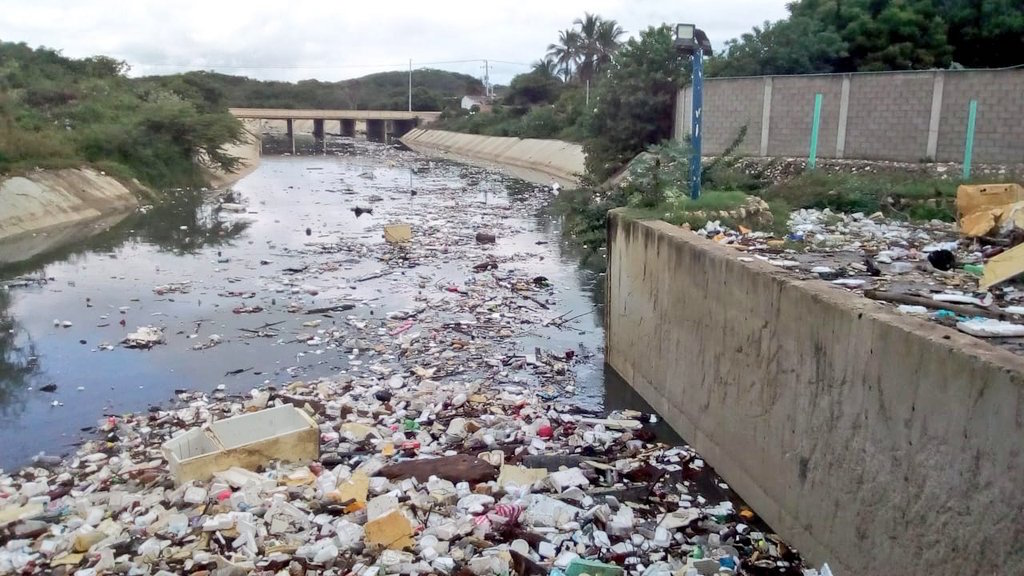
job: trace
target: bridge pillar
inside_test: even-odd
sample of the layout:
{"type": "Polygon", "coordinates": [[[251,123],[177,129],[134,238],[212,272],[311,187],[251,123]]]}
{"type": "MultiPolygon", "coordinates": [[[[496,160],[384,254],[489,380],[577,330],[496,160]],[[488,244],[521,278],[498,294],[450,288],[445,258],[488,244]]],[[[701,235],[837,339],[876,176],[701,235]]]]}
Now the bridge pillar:
{"type": "Polygon", "coordinates": [[[291,154],[294,155],[295,153],[295,145],[294,124],[292,119],[286,119],[286,127],[287,135],[290,141],[291,147],[291,154]]]}
{"type": "Polygon", "coordinates": [[[379,120],[369,119],[366,121],[367,139],[376,142],[384,142],[386,139],[386,120],[379,120]]]}
{"type": "Polygon", "coordinates": [[[313,119],[313,126],[314,148],[314,154],[321,149],[326,154],[326,144],[324,122],[325,124],[325,119],[313,119]]]}
{"type": "Polygon", "coordinates": [[[352,119],[342,119],[339,121],[340,127],[340,135],[344,137],[355,137],[356,120],[352,119]]]}
{"type": "Polygon", "coordinates": [[[406,120],[394,120],[391,133],[392,137],[399,138],[417,126],[417,119],[408,119],[406,120]]]}

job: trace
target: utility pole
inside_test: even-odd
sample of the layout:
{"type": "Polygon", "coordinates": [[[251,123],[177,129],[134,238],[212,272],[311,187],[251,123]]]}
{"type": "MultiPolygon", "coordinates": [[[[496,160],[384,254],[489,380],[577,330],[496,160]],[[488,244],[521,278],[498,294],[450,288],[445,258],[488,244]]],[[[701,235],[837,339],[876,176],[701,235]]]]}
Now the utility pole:
{"type": "Polygon", "coordinates": [[[408,111],[412,113],[412,61],[410,57],[409,62],[408,89],[408,111]]]}
{"type": "Polygon", "coordinates": [[[485,58],[484,62],[485,74],[484,78],[485,92],[485,97],[491,97],[491,91],[489,79],[489,62],[485,58]]]}

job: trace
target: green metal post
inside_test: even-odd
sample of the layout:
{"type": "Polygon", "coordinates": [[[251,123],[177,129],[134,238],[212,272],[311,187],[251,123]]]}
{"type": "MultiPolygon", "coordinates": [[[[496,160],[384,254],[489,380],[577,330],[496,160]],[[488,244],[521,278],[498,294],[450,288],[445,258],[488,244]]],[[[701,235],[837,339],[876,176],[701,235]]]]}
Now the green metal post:
{"type": "Polygon", "coordinates": [[[977,108],[977,100],[971,100],[969,106],[969,112],[966,137],[963,167],[963,180],[970,180],[971,176],[971,166],[973,154],[973,148],[975,135],[977,108]]]}
{"type": "Polygon", "coordinates": [[[820,127],[821,113],[823,98],[823,94],[817,93],[815,97],[809,155],[808,164],[809,169],[813,170],[816,166],[816,160],[820,127]]]}

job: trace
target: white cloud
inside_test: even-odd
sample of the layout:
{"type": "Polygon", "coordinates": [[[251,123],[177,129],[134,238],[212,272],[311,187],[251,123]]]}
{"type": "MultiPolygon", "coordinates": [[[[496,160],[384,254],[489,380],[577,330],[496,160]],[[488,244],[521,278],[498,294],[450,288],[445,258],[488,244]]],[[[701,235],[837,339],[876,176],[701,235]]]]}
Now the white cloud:
{"type": "Polygon", "coordinates": [[[505,82],[544,55],[547,45],[557,39],[557,33],[586,11],[617,20],[630,36],[649,26],[666,22],[691,21],[705,29],[716,47],[762,22],[785,16],[785,0],[721,0],[714,2],[667,0],[450,0],[433,2],[409,0],[346,1],[280,0],[178,0],[174,2],[95,0],[4,0],[0,39],[62,49],[68,56],[81,57],[104,54],[128,61],[135,74],[158,74],[194,69],[208,69],[266,79],[295,80],[306,78],[336,80],[378,71],[404,68],[411,57],[415,67],[441,62],[430,66],[482,76],[483,59],[492,60],[491,81],[505,82]]]}

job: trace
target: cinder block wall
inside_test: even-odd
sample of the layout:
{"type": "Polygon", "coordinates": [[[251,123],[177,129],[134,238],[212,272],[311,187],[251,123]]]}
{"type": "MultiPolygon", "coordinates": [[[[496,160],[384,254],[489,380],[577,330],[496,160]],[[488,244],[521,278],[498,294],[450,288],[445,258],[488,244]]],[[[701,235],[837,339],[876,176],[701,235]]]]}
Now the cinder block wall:
{"type": "MultiPolygon", "coordinates": [[[[741,155],[801,157],[809,154],[814,95],[824,95],[818,146],[818,157],[916,162],[923,161],[962,162],[964,155],[969,101],[978,100],[978,108],[973,161],[977,163],[1007,164],[1024,163],[1024,69],[1000,70],[931,71],[733,78],[706,78],[704,90],[704,154],[719,155],[734,138],[743,124],[748,126],[747,136],[738,151],[741,155]]],[[[691,88],[685,88],[677,100],[675,138],[681,138],[690,133],[691,88]]]]}
{"type": "Polygon", "coordinates": [[[843,576],[958,576],[1024,573],[1024,358],[948,328],[889,311],[877,303],[822,282],[797,279],[767,263],[738,261],[739,253],[664,222],[633,220],[614,210],[609,222],[605,357],[610,365],[674,427],[770,525],[816,564],[826,561],[843,576]]]}

